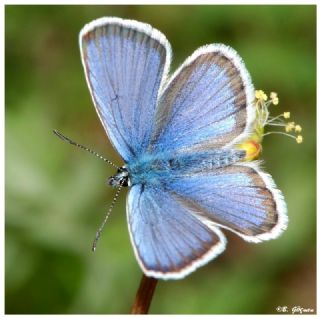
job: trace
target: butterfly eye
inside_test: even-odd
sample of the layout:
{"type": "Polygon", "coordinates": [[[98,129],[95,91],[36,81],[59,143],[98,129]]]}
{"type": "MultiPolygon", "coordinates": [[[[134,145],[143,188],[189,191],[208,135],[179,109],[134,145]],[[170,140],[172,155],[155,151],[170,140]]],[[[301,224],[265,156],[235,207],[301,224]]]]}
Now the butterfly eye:
{"type": "Polygon", "coordinates": [[[124,167],[122,167],[118,169],[116,174],[115,175],[108,178],[107,183],[109,185],[113,187],[117,187],[121,186],[122,187],[126,187],[130,184],[129,175],[129,174],[126,168],[124,167]]]}

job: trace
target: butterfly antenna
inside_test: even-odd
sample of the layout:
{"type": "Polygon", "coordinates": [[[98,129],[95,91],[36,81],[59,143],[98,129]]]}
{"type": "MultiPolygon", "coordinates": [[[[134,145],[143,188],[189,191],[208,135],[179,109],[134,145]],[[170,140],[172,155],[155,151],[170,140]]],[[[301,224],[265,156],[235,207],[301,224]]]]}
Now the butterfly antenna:
{"type": "Polygon", "coordinates": [[[89,152],[90,153],[101,159],[111,165],[117,169],[119,169],[119,167],[114,164],[114,163],[107,159],[102,156],[96,152],[84,146],[73,141],[61,133],[56,130],[53,130],[53,133],[61,139],[66,142],[70,143],[70,144],[78,147],[89,152]]]}
{"type": "Polygon", "coordinates": [[[94,252],[96,249],[97,241],[98,241],[100,237],[104,227],[113,209],[118,198],[120,192],[123,186],[123,184],[121,183],[117,190],[108,210],[102,223],[98,230],[97,230],[95,238],[92,245],[92,251],[94,252]]]}

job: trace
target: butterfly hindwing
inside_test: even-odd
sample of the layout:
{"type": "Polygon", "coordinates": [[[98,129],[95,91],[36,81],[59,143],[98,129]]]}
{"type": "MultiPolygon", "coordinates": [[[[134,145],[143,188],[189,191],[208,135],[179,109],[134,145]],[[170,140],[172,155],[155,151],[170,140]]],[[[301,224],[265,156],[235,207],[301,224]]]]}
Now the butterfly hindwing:
{"type": "Polygon", "coordinates": [[[171,57],[171,51],[170,46],[164,35],[149,25],[135,21],[112,18],[101,18],[90,23],[83,28],[80,34],[80,45],[82,60],[87,80],[97,112],[112,143],[125,161],[129,161],[134,157],[139,155],[149,143],[151,133],[153,129],[153,121],[159,89],[162,84],[162,80],[168,71],[171,57]]]}
{"type": "Polygon", "coordinates": [[[240,163],[223,167],[216,169],[179,177],[168,181],[167,186],[172,192],[184,198],[185,206],[190,206],[199,212],[207,225],[213,224],[224,227],[236,233],[246,240],[253,242],[258,242],[275,238],[279,236],[287,227],[287,222],[286,205],[281,192],[276,187],[271,176],[266,173],[261,171],[256,164],[257,163],[240,163]]]}
{"type": "Polygon", "coordinates": [[[149,276],[166,279],[172,278],[174,279],[183,277],[200,266],[206,263],[224,250],[226,242],[222,233],[216,228],[210,228],[201,221],[181,204],[176,198],[167,191],[159,187],[146,186],[142,185],[135,185],[130,190],[127,200],[127,216],[130,236],[137,259],[145,274],[149,276]]]}

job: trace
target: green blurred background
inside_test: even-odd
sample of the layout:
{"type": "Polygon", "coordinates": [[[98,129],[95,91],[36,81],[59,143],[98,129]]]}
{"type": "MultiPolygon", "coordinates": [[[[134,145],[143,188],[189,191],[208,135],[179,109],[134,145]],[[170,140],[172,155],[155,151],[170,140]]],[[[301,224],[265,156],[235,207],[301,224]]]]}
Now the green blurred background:
{"type": "Polygon", "coordinates": [[[5,260],[6,270],[5,295],[6,313],[76,313],[80,314],[129,313],[141,275],[129,241],[125,212],[125,191],[120,195],[120,199],[109,220],[95,254],[90,251],[91,242],[108,206],[114,195],[114,190],[105,185],[106,178],[114,173],[113,169],[93,157],[62,142],[51,131],[56,128],[77,141],[91,147],[119,165],[122,161],[109,144],[92,104],[79,56],[78,33],[85,23],[102,16],[115,16],[134,19],[149,23],[163,32],[172,44],[174,56],[172,71],[199,46],[220,41],[235,48],[243,58],[252,76],[256,88],[279,93],[280,105],[272,107],[274,114],[290,110],[293,119],[303,127],[304,144],[299,145],[292,139],[275,135],[265,138],[263,157],[267,171],[271,173],[286,197],[290,221],[288,230],[278,239],[258,245],[246,243],[235,235],[227,233],[228,245],[226,253],[181,281],[159,282],[150,312],[156,314],[274,314],[277,306],[298,306],[315,309],[316,303],[316,75],[316,6],[56,6],[5,6],[6,162],[6,241],[5,260]]]}

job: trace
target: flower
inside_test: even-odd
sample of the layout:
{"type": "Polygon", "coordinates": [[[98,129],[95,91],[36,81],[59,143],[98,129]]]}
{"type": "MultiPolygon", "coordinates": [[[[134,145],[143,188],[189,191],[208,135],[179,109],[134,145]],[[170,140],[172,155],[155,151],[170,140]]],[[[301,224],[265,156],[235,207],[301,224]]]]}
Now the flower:
{"type": "Polygon", "coordinates": [[[270,95],[270,97],[272,104],[277,105],[278,105],[279,101],[279,99],[276,92],[271,92],[270,95]]]}
{"type": "Polygon", "coordinates": [[[271,92],[270,94],[270,98],[273,99],[278,97],[278,96],[276,92],[271,92]]]}
{"type": "Polygon", "coordinates": [[[274,117],[270,115],[269,109],[270,105],[278,105],[279,101],[278,96],[276,92],[271,92],[269,101],[267,96],[263,90],[255,90],[255,101],[256,115],[254,123],[254,130],[250,137],[242,143],[238,145],[239,149],[245,150],[246,155],[244,160],[248,161],[252,160],[257,159],[262,151],[262,147],[261,144],[264,137],[271,134],[278,134],[285,135],[296,140],[299,144],[303,142],[303,138],[300,134],[296,136],[294,133],[299,133],[303,130],[301,126],[292,121],[291,122],[285,121],[291,117],[290,112],[286,111],[274,117]],[[282,128],[286,131],[280,131],[278,130],[265,132],[265,128],[271,126],[282,128]]]}
{"type": "Polygon", "coordinates": [[[301,132],[302,131],[302,127],[300,125],[296,125],[295,128],[295,132],[301,132]]]}
{"type": "Polygon", "coordinates": [[[248,139],[248,140],[238,146],[239,149],[245,150],[246,154],[245,159],[245,161],[250,161],[258,158],[262,150],[262,147],[260,143],[256,142],[253,140],[248,139]]]}
{"type": "Polygon", "coordinates": [[[267,96],[264,92],[263,90],[256,90],[255,93],[255,97],[257,100],[261,100],[265,101],[267,100],[267,96]]]}
{"type": "Polygon", "coordinates": [[[288,122],[285,127],[285,131],[288,132],[292,131],[295,127],[295,123],[293,122],[288,122]]]}

